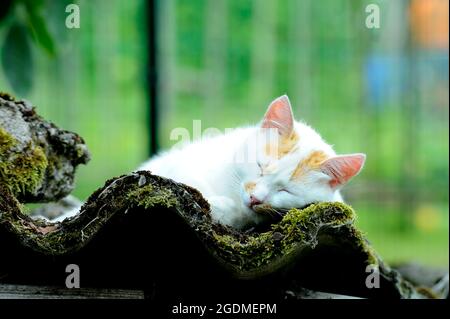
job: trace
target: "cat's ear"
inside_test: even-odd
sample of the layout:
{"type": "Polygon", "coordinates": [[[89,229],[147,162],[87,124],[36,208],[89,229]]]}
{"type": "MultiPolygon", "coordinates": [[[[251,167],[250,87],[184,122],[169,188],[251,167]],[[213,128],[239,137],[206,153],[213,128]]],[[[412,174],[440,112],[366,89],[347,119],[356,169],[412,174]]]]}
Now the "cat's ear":
{"type": "Polygon", "coordinates": [[[261,128],[274,128],[278,129],[278,133],[282,136],[286,136],[287,137],[291,135],[293,128],[293,117],[291,105],[289,99],[287,95],[283,95],[272,101],[267,110],[262,122],[261,128]]]}
{"type": "Polygon", "coordinates": [[[365,154],[358,153],[358,154],[339,155],[328,159],[321,164],[320,170],[331,178],[329,182],[330,186],[334,188],[339,187],[343,185],[348,182],[351,178],[357,175],[362,169],[366,158],[365,154]]]}

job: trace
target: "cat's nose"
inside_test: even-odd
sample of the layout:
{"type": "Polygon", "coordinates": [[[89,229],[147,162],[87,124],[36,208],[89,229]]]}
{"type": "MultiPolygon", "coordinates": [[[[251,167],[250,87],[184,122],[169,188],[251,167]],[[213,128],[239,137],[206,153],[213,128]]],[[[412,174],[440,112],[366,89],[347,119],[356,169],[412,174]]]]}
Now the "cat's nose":
{"type": "Polygon", "coordinates": [[[250,195],[250,207],[253,207],[251,206],[262,204],[262,201],[258,199],[258,198],[253,195],[250,195]]]}

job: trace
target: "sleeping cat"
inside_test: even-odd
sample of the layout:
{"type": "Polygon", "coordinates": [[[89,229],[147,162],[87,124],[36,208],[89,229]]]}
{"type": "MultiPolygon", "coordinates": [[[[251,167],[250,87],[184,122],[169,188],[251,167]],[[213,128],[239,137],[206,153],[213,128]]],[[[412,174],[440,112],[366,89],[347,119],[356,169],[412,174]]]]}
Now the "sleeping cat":
{"type": "Polygon", "coordinates": [[[210,203],[212,216],[215,221],[240,229],[261,223],[275,215],[281,215],[291,208],[304,206],[313,202],[342,201],[339,189],[360,172],[365,162],[365,154],[336,155],[332,148],[310,127],[303,123],[294,121],[291,105],[287,96],[283,95],[271,103],[260,125],[234,129],[218,136],[201,139],[170,150],[151,159],[142,165],[138,170],[149,170],[154,174],[161,175],[197,188],[210,203]]]}

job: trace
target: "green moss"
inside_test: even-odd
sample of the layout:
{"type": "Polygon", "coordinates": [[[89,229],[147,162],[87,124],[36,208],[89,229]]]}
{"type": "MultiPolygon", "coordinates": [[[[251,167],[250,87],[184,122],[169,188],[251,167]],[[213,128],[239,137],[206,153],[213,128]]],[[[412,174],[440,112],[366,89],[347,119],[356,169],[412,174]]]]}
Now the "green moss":
{"type": "Polygon", "coordinates": [[[48,169],[51,172],[56,170],[60,170],[62,168],[62,164],[60,159],[59,159],[57,155],[54,154],[52,155],[47,156],[48,166],[47,170],[48,169]]]}
{"type": "Polygon", "coordinates": [[[279,223],[273,225],[270,231],[259,234],[246,236],[242,239],[229,235],[213,234],[217,244],[216,249],[222,257],[233,264],[240,270],[247,270],[254,269],[263,265],[267,265],[270,261],[277,257],[289,256],[300,245],[309,246],[313,247],[316,243],[318,230],[324,225],[337,226],[351,223],[355,217],[353,210],[347,205],[340,203],[318,203],[301,210],[297,209],[291,209],[283,218],[279,223]]]}
{"type": "Polygon", "coordinates": [[[11,101],[15,101],[15,100],[14,96],[13,96],[8,93],[4,92],[0,92],[0,97],[6,100],[11,101]]]}
{"type": "Polygon", "coordinates": [[[158,188],[156,189],[150,184],[131,190],[127,195],[127,199],[135,203],[139,206],[147,208],[158,206],[171,207],[176,206],[178,202],[170,189],[158,188]]]}
{"type": "Polygon", "coordinates": [[[86,154],[86,149],[84,145],[78,144],[75,149],[76,153],[77,159],[84,157],[86,154]]]}
{"type": "Polygon", "coordinates": [[[2,128],[0,128],[0,181],[4,183],[15,195],[27,193],[33,193],[41,183],[46,171],[48,164],[47,158],[42,148],[38,146],[29,145],[20,153],[14,149],[18,141],[2,128]]]}
{"type": "Polygon", "coordinates": [[[214,234],[214,237],[217,242],[217,248],[220,253],[228,262],[237,266],[240,270],[244,270],[258,267],[268,262],[274,254],[277,254],[279,250],[272,237],[270,231],[256,236],[250,236],[243,242],[241,242],[231,235],[222,235],[214,234]]]}
{"type": "Polygon", "coordinates": [[[8,152],[10,152],[13,147],[17,144],[17,141],[7,132],[1,127],[0,128],[0,155],[5,154],[8,152]]]}
{"type": "Polygon", "coordinates": [[[352,234],[355,239],[356,237],[355,243],[357,243],[358,247],[361,251],[365,252],[367,256],[367,261],[366,259],[367,264],[374,265],[379,265],[378,260],[376,256],[376,253],[372,247],[367,243],[363,233],[360,231],[354,228],[352,228],[352,234]]]}

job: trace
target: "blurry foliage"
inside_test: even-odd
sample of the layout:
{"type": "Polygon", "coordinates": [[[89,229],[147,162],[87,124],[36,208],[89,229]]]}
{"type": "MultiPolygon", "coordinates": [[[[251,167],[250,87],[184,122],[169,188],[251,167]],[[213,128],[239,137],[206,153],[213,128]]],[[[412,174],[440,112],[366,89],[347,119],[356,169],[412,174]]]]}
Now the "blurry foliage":
{"type": "Polygon", "coordinates": [[[1,57],[2,66],[5,74],[9,82],[16,92],[22,95],[26,95],[30,90],[32,86],[32,76],[34,71],[32,55],[31,54],[31,46],[28,37],[27,29],[22,25],[18,23],[15,23],[10,26],[3,43],[1,57]]]}
{"type": "Polygon", "coordinates": [[[42,12],[44,9],[44,0],[22,0],[25,6],[26,11],[27,15],[27,25],[31,31],[34,41],[39,45],[51,55],[54,55],[56,51],[55,46],[53,39],[48,30],[47,23],[44,19],[42,12]]]}
{"type": "Polygon", "coordinates": [[[33,84],[34,67],[33,56],[34,47],[38,46],[46,52],[51,57],[57,53],[57,47],[54,40],[54,36],[50,33],[48,17],[44,17],[44,11],[57,2],[61,5],[65,5],[74,1],[59,0],[57,1],[45,0],[8,0],[3,2],[0,11],[0,24],[2,28],[7,30],[1,44],[2,66],[3,70],[10,84],[16,93],[23,96],[29,94],[33,84]]]}
{"type": "Polygon", "coordinates": [[[0,23],[8,14],[11,9],[13,2],[13,0],[5,0],[2,2],[2,6],[0,6],[0,23]]]}
{"type": "MultiPolygon", "coordinates": [[[[40,44],[29,27],[25,1],[15,0],[9,12],[0,23],[0,43],[3,44],[12,26],[19,25],[22,33],[14,31],[10,41],[14,46],[26,44],[31,47],[25,50],[11,49],[2,50],[1,56],[9,56],[5,67],[0,67],[0,91],[7,91],[19,98],[26,98],[36,105],[38,113],[63,128],[79,133],[84,139],[93,156],[89,165],[78,167],[74,196],[84,199],[111,177],[134,170],[148,154],[146,79],[146,39],[145,0],[132,1],[124,0],[44,0],[36,7],[37,15],[42,17],[53,44],[54,49],[44,47],[47,41],[45,36],[39,38],[45,40],[40,44]],[[65,10],[69,3],[75,3],[80,7],[80,29],[68,29],[64,23],[68,15],[65,10]],[[24,52],[29,52],[32,66],[23,59],[24,52]],[[27,41],[17,41],[17,33],[24,37],[27,41]],[[24,85],[30,81],[33,86],[24,85]],[[22,75],[28,78],[24,81],[22,75]]],[[[37,29],[34,22],[32,27],[37,29]]]]}

